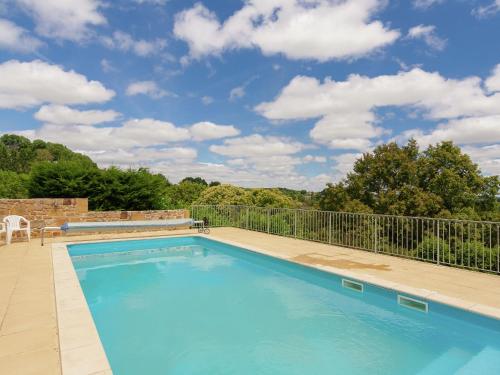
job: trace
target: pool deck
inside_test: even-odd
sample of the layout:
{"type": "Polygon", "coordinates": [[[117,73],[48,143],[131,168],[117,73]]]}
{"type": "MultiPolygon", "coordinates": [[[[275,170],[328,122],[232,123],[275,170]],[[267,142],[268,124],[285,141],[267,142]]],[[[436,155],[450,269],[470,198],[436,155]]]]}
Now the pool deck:
{"type": "MultiPolygon", "coordinates": [[[[127,238],[153,237],[197,233],[194,231],[167,231],[159,232],[75,236],[52,239],[42,248],[38,239],[0,247],[0,374],[61,374],[60,332],[56,307],[52,245],[57,243],[127,238]]],[[[500,276],[475,272],[356,250],[231,228],[215,228],[209,237],[244,246],[250,249],[336,273],[439,301],[500,318],[500,276]]],[[[90,359],[84,363],[76,363],[69,372],[66,368],[64,375],[76,374],[87,375],[110,374],[110,370],[102,370],[92,366],[90,359]]]]}

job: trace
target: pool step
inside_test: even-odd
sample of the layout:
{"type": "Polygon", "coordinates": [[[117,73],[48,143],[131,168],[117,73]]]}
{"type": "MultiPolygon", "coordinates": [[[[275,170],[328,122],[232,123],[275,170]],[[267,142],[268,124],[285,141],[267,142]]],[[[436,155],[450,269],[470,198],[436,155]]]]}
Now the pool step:
{"type": "Polygon", "coordinates": [[[453,347],[445,352],[440,356],[431,362],[418,373],[418,375],[432,375],[449,374],[453,373],[459,369],[465,364],[467,363],[467,359],[469,359],[469,354],[465,351],[457,347],[453,347]]]}
{"type": "Polygon", "coordinates": [[[472,358],[462,367],[454,375],[495,375],[500,374],[500,348],[485,347],[485,348],[472,358]]]}

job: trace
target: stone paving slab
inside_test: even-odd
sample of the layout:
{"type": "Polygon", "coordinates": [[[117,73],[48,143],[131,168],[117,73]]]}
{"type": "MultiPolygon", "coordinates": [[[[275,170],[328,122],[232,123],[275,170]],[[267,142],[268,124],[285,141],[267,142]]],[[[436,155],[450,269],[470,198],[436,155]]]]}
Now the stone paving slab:
{"type": "MultiPolygon", "coordinates": [[[[80,362],[81,354],[95,352],[95,338],[82,331],[76,323],[88,317],[88,311],[73,310],[58,322],[55,297],[52,251],[51,241],[43,247],[37,239],[30,242],[17,243],[7,246],[0,245],[0,374],[30,374],[61,375],[60,343],[66,346],[69,360],[74,362],[72,374],[111,374],[110,370],[101,366],[103,359],[97,356],[96,363],[80,362]],[[68,328],[60,335],[61,324],[68,328]],[[75,344],[80,338],[83,345],[75,344]]],[[[465,308],[473,307],[490,315],[497,313],[500,306],[500,276],[458,269],[367,252],[232,228],[213,228],[211,236],[215,239],[236,243],[275,256],[322,269],[364,279],[384,282],[389,286],[396,286],[409,292],[425,290],[429,299],[433,299],[465,308]]],[[[175,231],[92,235],[55,238],[54,243],[74,242],[190,234],[197,231],[175,231]]]]}

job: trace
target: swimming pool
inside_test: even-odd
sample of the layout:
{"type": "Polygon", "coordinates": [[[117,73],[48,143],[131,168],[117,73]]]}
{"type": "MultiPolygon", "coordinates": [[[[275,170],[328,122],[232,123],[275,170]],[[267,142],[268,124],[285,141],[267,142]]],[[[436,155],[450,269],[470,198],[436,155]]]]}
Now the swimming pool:
{"type": "Polygon", "coordinates": [[[115,375],[144,374],[341,374],[428,375],[465,374],[500,375],[500,321],[428,301],[399,300],[396,292],[295,264],[201,237],[169,238],[69,245],[68,249],[110,363],[115,375]]]}

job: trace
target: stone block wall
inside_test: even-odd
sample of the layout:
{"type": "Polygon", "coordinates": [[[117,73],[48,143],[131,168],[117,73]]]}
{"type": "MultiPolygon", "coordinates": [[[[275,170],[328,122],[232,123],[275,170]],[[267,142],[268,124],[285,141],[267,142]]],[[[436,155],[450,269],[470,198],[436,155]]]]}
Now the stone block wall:
{"type": "MultiPolygon", "coordinates": [[[[0,220],[9,215],[20,215],[30,220],[32,229],[32,237],[40,237],[41,229],[45,226],[60,226],[66,222],[120,221],[139,220],[149,220],[174,219],[189,217],[189,210],[162,210],[140,211],[88,211],[88,198],[44,198],[42,199],[0,199],[0,220]]],[[[60,235],[60,231],[47,232],[47,237],[60,235]]],[[[147,228],[148,232],[155,228],[147,228]]],[[[75,235],[82,234],[74,232],[75,235]]],[[[85,232],[88,233],[98,233],[96,232],[85,232]]]]}

